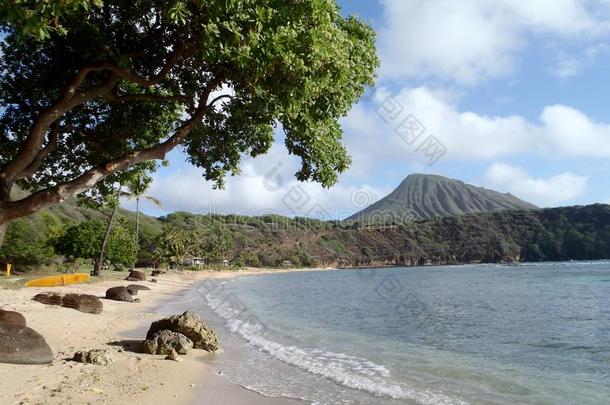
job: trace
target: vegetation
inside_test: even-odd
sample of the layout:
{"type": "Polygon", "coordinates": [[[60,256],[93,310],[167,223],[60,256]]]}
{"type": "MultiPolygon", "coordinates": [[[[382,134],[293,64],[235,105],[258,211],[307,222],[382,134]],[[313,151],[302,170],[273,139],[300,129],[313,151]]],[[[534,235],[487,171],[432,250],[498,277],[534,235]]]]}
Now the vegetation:
{"type": "MultiPolygon", "coordinates": [[[[321,265],[358,266],[445,264],[610,259],[610,206],[604,205],[537,210],[510,211],[449,217],[440,217],[402,224],[364,225],[349,221],[323,221],[275,216],[249,217],[230,215],[201,215],[179,212],[157,219],[142,215],[142,235],[138,260],[146,265],[154,262],[179,263],[191,256],[205,258],[209,264],[217,264],[227,259],[235,266],[283,267],[288,260],[293,266],[317,266],[321,265]]],[[[47,264],[58,260],[59,254],[90,259],[92,250],[77,253],[68,249],[62,241],[73,239],[62,235],[79,223],[103,222],[104,216],[87,208],[80,208],[72,203],[58,209],[44,210],[30,218],[14,221],[9,227],[6,243],[0,251],[0,262],[10,261],[18,267],[47,264]]],[[[117,210],[117,221],[123,242],[115,244],[110,238],[108,254],[130,240],[135,244],[134,231],[136,216],[124,210],[117,210]]],[[[135,261],[129,252],[119,254],[130,259],[116,261],[128,266],[135,261]]],[[[94,238],[79,237],[83,248],[94,238]]]]}
{"type": "MultiPolygon", "coordinates": [[[[66,230],[65,234],[58,239],[56,245],[57,252],[64,255],[73,261],[77,259],[91,259],[95,268],[101,267],[96,263],[99,259],[105,232],[106,224],[101,221],[88,221],[71,227],[66,230]]],[[[106,261],[116,269],[121,269],[125,266],[132,266],[135,262],[137,258],[137,246],[131,230],[126,224],[120,224],[113,227],[108,238],[107,252],[105,256],[106,261]]]]}
{"type": "Polygon", "coordinates": [[[0,52],[11,57],[0,59],[0,195],[0,244],[3,240],[7,223],[76,197],[102,203],[114,193],[116,183],[127,184],[133,177],[155,170],[171,150],[181,145],[191,163],[200,168],[204,177],[222,187],[225,175],[238,173],[241,156],[254,156],[267,152],[272,144],[274,126],[281,124],[289,152],[301,158],[301,169],[296,173],[298,180],[312,180],[330,187],[351,162],[341,142],[342,132],[338,122],[372,83],[377,65],[374,30],[356,18],[343,18],[334,0],[212,0],[208,1],[180,0],[158,1],[126,0],[6,1],[0,4],[0,28],[6,35],[0,46],[0,52]],[[11,198],[17,185],[27,192],[18,199],[11,198]]]}

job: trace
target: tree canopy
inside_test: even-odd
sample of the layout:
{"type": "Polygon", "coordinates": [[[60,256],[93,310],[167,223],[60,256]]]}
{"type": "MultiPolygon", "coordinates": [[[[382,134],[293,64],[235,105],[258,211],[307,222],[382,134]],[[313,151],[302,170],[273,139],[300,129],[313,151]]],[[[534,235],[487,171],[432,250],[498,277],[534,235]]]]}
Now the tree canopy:
{"type": "Polygon", "coordinates": [[[375,33],[368,25],[355,18],[342,16],[335,0],[112,0],[96,1],[76,0],[61,2],[7,2],[0,9],[0,27],[7,35],[0,47],[5,56],[0,64],[0,225],[78,195],[100,201],[113,192],[112,183],[128,179],[135,172],[155,170],[171,150],[179,146],[186,152],[190,162],[201,169],[204,177],[222,187],[225,176],[238,173],[240,160],[245,155],[255,156],[265,153],[272,146],[274,128],[281,124],[288,152],[301,158],[301,169],[295,174],[300,181],[312,180],[330,187],[351,162],[341,142],[342,132],[339,121],[373,81],[378,62],[374,45],[375,33]],[[16,183],[31,193],[27,197],[11,202],[11,190],[16,183]]]}
{"type": "MultiPolygon", "coordinates": [[[[65,234],[58,239],[56,246],[57,252],[74,259],[78,258],[85,259],[90,259],[95,262],[99,258],[106,225],[103,221],[87,221],[71,227],[66,230],[65,234]]],[[[107,252],[105,258],[109,263],[118,268],[133,265],[137,259],[137,246],[133,232],[120,223],[119,225],[112,228],[108,241],[107,252]]]]}

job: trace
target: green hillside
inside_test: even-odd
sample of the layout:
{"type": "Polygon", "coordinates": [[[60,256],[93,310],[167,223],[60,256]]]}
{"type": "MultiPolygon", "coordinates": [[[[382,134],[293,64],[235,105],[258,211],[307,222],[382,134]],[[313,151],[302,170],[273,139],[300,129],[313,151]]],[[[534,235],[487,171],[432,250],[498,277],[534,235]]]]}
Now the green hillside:
{"type": "MultiPolygon", "coordinates": [[[[275,267],[284,266],[288,260],[295,266],[363,266],[486,263],[530,261],[585,260],[610,259],[610,205],[592,205],[581,207],[571,207],[535,210],[511,210],[446,217],[438,217],[398,224],[370,225],[352,221],[322,221],[304,218],[289,218],[273,215],[257,217],[206,215],[178,212],[159,218],[141,215],[141,238],[142,256],[150,255],[155,248],[155,238],[163,232],[163,226],[169,226],[183,230],[187,237],[203,230],[223,235],[232,242],[225,258],[241,265],[275,267]]],[[[79,207],[73,201],[43,211],[31,217],[14,221],[10,224],[5,243],[0,251],[0,260],[32,266],[57,262],[61,259],[54,253],[54,242],[69,226],[82,221],[104,219],[108,218],[108,212],[79,207]]],[[[131,227],[135,224],[135,213],[120,209],[118,215],[119,222],[131,227]]]]}

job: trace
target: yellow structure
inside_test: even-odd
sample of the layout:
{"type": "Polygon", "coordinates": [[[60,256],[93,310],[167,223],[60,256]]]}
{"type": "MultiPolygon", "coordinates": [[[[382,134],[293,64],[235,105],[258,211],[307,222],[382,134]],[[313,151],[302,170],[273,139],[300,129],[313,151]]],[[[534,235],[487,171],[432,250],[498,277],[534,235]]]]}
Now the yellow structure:
{"type": "Polygon", "coordinates": [[[12,264],[8,263],[6,265],[6,275],[7,277],[11,275],[12,264]]]}
{"type": "Polygon", "coordinates": [[[87,281],[91,277],[87,274],[83,273],[74,273],[76,274],[71,274],[52,276],[31,280],[25,283],[25,287],[50,287],[61,286],[80,283],[87,281]]]}

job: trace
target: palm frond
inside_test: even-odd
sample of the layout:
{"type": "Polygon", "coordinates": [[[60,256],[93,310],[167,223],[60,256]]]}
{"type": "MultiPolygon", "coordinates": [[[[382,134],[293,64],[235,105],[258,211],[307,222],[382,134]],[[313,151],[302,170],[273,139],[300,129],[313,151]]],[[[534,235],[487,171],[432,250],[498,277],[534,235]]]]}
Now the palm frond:
{"type": "Polygon", "coordinates": [[[144,196],[145,199],[150,202],[154,204],[158,207],[161,208],[162,206],[162,204],[160,200],[152,196],[144,196]]]}

